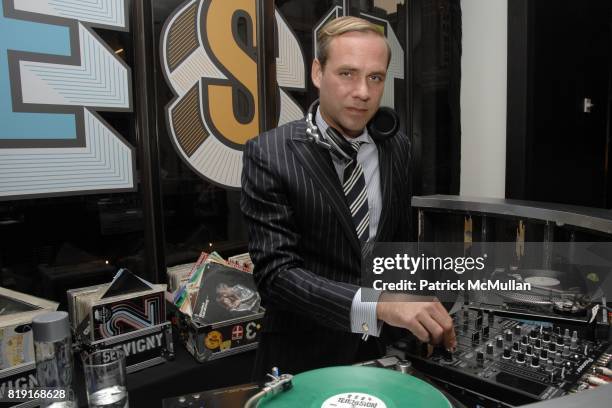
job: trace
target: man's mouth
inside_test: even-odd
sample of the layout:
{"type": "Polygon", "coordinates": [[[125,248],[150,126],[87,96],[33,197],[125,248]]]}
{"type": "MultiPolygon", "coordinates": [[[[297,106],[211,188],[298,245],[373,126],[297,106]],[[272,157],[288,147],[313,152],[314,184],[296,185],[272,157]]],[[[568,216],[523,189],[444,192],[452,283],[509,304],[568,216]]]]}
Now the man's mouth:
{"type": "Polygon", "coordinates": [[[364,108],[347,107],[346,110],[351,113],[356,114],[363,114],[367,113],[368,110],[364,108]]]}

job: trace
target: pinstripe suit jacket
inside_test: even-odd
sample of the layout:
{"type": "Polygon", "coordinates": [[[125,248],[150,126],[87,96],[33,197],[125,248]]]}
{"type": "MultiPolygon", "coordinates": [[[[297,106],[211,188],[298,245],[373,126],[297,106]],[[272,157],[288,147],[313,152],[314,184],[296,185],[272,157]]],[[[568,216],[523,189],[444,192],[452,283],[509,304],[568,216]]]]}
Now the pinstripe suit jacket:
{"type": "MultiPolygon", "coordinates": [[[[248,225],[249,237],[249,251],[255,265],[254,277],[266,309],[263,331],[275,335],[284,356],[314,360],[326,358],[315,351],[312,356],[305,350],[291,350],[294,333],[314,332],[323,333],[312,347],[323,348],[331,346],[334,337],[341,339],[348,356],[335,363],[348,364],[359,343],[360,335],[350,333],[350,313],[352,300],[360,284],[361,266],[361,246],[356,234],[342,188],[328,151],[308,140],[305,120],[290,123],[264,133],[246,144],[243,162],[241,208],[248,225]]],[[[383,204],[376,237],[378,242],[405,241],[409,238],[410,172],[410,141],[404,134],[377,143],[383,204]]],[[[330,365],[330,361],[311,361],[312,367],[330,365]]],[[[265,344],[267,336],[262,336],[259,349],[271,346],[265,344]]],[[[272,356],[267,359],[284,360],[283,355],[272,356]]]]}

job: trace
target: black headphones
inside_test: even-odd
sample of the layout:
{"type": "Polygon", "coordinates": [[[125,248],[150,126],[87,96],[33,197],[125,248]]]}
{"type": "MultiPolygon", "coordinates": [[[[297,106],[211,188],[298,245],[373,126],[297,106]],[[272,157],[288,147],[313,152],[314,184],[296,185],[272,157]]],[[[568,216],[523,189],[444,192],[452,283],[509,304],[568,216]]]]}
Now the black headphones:
{"type": "MultiPolygon", "coordinates": [[[[316,99],[310,106],[306,114],[307,132],[309,140],[335,154],[339,158],[349,161],[353,159],[348,153],[352,149],[349,142],[331,127],[332,131],[327,133],[321,134],[316,126],[314,117],[320,100],[316,99]]],[[[376,113],[366,126],[369,134],[375,142],[381,142],[393,136],[398,132],[400,124],[399,117],[395,111],[388,107],[380,107],[376,113]]]]}

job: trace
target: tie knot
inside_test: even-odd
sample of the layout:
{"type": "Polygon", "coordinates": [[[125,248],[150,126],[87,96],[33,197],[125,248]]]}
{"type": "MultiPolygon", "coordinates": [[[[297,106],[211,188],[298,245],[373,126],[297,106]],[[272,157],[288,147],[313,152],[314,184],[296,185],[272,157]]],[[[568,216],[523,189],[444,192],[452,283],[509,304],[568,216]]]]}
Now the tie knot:
{"type": "Polygon", "coordinates": [[[360,147],[363,142],[361,141],[352,141],[350,143],[353,149],[357,152],[359,151],[360,147]]]}
{"type": "Polygon", "coordinates": [[[350,144],[353,150],[350,155],[353,159],[354,160],[356,159],[360,146],[365,142],[359,141],[351,141],[350,144]]]}

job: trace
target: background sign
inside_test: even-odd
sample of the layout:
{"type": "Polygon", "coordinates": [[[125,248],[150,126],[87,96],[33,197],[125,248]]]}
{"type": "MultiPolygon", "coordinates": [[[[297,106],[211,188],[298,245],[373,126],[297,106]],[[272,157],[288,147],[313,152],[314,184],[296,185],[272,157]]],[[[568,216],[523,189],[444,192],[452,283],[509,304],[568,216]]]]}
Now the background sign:
{"type": "MultiPolygon", "coordinates": [[[[259,92],[261,79],[258,75],[257,48],[261,41],[257,36],[257,0],[191,0],[183,3],[168,19],[162,31],[161,48],[161,62],[167,82],[176,96],[166,107],[168,130],[177,153],[195,172],[211,182],[226,187],[239,188],[242,169],[242,153],[244,144],[263,131],[260,108],[265,102],[259,92]]],[[[279,87],[280,105],[279,125],[302,118],[304,113],[297,103],[286,93],[284,89],[305,89],[304,57],[296,37],[276,10],[276,32],[278,36],[278,56],[276,60],[277,82],[279,87]]]]}
{"type": "Polygon", "coordinates": [[[73,0],[3,0],[0,4],[0,126],[0,200],[5,200],[56,195],[126,191],[134,190],[134,149],[96,113],[97,110],[114,111],[131,111],[131,71],[100,38],[91,27],[128,31],[127,17],[128,12],[125,0],[98,0],[85,2],[73,0]]]}

